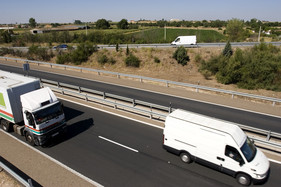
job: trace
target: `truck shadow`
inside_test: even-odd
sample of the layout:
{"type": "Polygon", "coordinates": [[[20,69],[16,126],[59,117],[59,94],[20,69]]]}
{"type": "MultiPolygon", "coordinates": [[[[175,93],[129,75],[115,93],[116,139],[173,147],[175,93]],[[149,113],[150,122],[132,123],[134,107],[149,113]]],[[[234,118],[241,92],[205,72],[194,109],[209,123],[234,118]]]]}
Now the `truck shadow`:
{"type": "Polygon", "coordinates": [[[75,109],[64,106],[63,109],[65,114],[65,118],[66,122],[67,122],[83,114],[85,112],[78,111],[80,110],[75,110],[75,109]]]}
{"type": "Polygon", "coordinates": [[[85,112],[83,112],[72,108],[66,107],[64,107],[65,118],[67,125],[65,132],[53,138],[43,146],[42,147],[46,148],[50,148],[57,145],[67,141],[86,131],[94,125],[94,120],[91,118],[87,119],[72,123],[70,122],[71,120],[80,116],[85,112]]]}

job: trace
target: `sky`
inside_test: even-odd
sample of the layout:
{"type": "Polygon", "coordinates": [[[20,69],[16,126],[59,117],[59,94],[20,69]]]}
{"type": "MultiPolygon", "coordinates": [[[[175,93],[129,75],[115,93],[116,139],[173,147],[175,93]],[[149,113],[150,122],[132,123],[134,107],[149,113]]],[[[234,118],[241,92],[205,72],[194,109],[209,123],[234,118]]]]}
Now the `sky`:
{"type": "Polygon", "coordinates": [[[113,21],[120,21],[121,19],[134,20],[136,21],[141,19],[150,20],[168,20],[172,19],[189,20],[229,20],[233,18],[236,18],[247,21],[253,18],[264,21],[277,21],[281,22],[281,13],[280,9],[281,5],[281,0],[194,0],[111,0],[0,0],[0,24],[28,23],[31,17],[35,19],[37,23],[72,23],[76,20],[80,20],[83,22],[94,22],[102,18],[113,21]]]}

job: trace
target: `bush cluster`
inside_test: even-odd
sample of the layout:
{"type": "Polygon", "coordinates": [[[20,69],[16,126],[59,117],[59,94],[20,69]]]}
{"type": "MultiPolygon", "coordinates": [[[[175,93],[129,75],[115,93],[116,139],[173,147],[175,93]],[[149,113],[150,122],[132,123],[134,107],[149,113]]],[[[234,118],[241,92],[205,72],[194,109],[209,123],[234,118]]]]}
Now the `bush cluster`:
{"type": "Polygon", "coordinates": [[[91,55],[95,52],[97,51],[97,46],[89,42],[85,42],[87,43],[82,43],[78,45],[77,49],[70,52],[64,53],[59,54],[57,57],[56,63],[60,64],[64,64],[65,63],[70,62],[76,65],[80,65],[82,62],[86,62],[91,55]]]}
{"type": "Polygon", "coordinates": [[[182,46],[178,48],[177,49],[174,53],[173,56],[173,58],[177,60],[177,62],[183,66],[187,64],[188,61],[190,61],[190,59],[188,55],[187,54],[187,50],[182,46]]]}
{"type": "Polygon", "coordinates": [[[213,75],[215,75],[217,80],[221,83],[226,84],[237,84],[239,88],[254,89],[264,89],[275,90],[281,91],[281,58],[280,49],[270,44],[261,43],[248,50],[242,51],[241,49],[237,49],[235,53],[231,56],[221,54],[212,58],[207,62],[202,62],[200,69],[202,73],[208,71],[213,75]]]}
{"type": "Polygon", "coordinates": [[[36,45],[32,45],[31,48],[30,46],[27,53],[25,53],[19,50],[15,50],[7,48],[1,48],[0,51],[0,56],[3,56],[9,54],[14,56],[28,58],[26,59],[33,60],[39,60],[48,61],[54,56],[53,52],[46,48],[42,48],[36,45]]]}
{"type": "Polygon", "coordinates": [[[125,62],[126,66],[135,67],[139,67],[140,66],[140,62],[139,58],[132,54],[128,54],[130,55],[126,57],[125,62]]]}

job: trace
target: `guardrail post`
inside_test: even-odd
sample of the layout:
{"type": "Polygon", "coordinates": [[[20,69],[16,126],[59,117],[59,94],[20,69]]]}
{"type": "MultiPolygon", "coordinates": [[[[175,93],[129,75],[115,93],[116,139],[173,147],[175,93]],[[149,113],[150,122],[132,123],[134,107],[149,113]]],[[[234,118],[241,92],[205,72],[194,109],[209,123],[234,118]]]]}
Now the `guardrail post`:
{"type": "Polygon", "coordinates": [[[118,72],[117,77],[119,80],[120,78],[120,76],[118,72]]]}
{"type": "Polygon", "coordinates": [[[170,101],[169,111],[167,112],[171,113],[172,110],[171,103],[170,101]]]}
{"type": "Polygon", "coordinates": [[[167,80],[166,83],[166,87],[169,87],[169,84],[167,80]]]}
{"type": "Polygon", "coordinates": [[[98,75],[100,75],[100,71],[98,71],[98,75]]]}
{"type": "Polygon", "coordinates": [[[117,109],[117,105],[115,100],[114,107],[114,109],[117,109]]]}
{"type": "Polygon", "coordinates": [[[60,87],[60,83],[58,81],[57,83],[57,87],[59,88],[60,87]]]}
{"type": "Polygon", "coordinates": [[[78,86],[78,92],[81,93],[81,88],[82,87],[78,86]]]}
{"type": "Polygon", "coordinates": [[[271,136],[271,130],[270,130],[267,135],[266,141],[269,141],[271,136]]]}
{"type": "Polygon", "coordinates": [[[234,98],[234,94],[232,94],[232,100],[234,98]]]}
{"type": "Polygon", "coordinates": [[[135,107],[135,99],[132,100],[133,107],[135,107]]]}
{"type": "Polygon", "coordinates": [[[88,101],[88,98],[86,93],[85,96],[85,100],[88,101]]]}
{"type": "Polygon", "coordinates": [[[107,93],[103,92],[103,99],[106,99],[106,94],[107,93]]]}
{"type": "Polygon", "coordinates": [[[61,91],[62,95],[64,95],[64,92],[63,87],[61,91]]]}
{"type": "Polygon", "coordinates": [[[273,106],[275,106],[275,100],[272,105],[273,106]]]}
{"type": "Polygon", "coordinates": [[[142,78],[140,78],[140,82],[142,83],[142,78]]]}
{"type": "Polygon", "coordinates": [[[50,64],[51,69],[52,68],[52,64],[50,64]]]}
{"type": "Polygon", "coordinates": [[[29,187],[33,187],[32,180],[30,179],[26,180],[28,181],[29,187]]]}

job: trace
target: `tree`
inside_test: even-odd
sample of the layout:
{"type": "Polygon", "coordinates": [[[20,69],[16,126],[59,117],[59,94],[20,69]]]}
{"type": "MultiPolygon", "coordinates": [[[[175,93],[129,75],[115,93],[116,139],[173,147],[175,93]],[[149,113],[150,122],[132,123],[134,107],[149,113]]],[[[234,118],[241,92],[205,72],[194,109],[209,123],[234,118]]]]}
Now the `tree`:
{"type": "Polygon", "coordinates": [[[110,26],[109,22],[107,20],[103,19],[98,19],[100,20],[97,20],[96,24],[96,28],[99,29],[108,29],[110,26]]]}
{"type": "Polygon", "coordinates": [[[75,24],[79,25],[82,24],[81,20],[75,20],[74,23],[75,24]]]}
{"type": "Polygon", "coordinates": [[[223,56],[227,57],[231,57],[233,53],[233,51],[230,43],[228,40],[227,44],[226,44],[224,49],[222,53],[223,55],[223,56]]]}
{"type": "Polygon", "coordinates": [[[29,21],[29,23],[30,27],[35,28],[37,23],[36,22],[34,18],[30,18],[29,21]]]}
{"type": "Polygon", "coordinates": [[[128,29],[128,23],[127,19],[122,19],[119,23],[118,21],[117,27],[120,29],[128,29]]]}
{"type": "Polygon", "coordinates": [[[244,28],[244,22],[242,20],[236,19],[231,19],[233,20],[229,20],[226,27],[226,33],[228,34],[230,42],[231,41],[240,41],[245,39],[245,32],[243,26],[244,28]]]}

